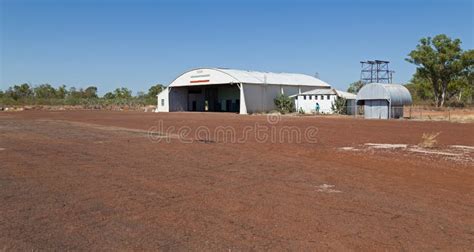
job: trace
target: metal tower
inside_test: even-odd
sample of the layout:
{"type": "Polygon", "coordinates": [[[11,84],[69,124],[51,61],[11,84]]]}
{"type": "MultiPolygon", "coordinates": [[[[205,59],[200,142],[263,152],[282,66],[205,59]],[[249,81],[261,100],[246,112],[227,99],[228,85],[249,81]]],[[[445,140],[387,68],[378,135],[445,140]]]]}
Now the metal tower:
{"type": "Polygon", "coordinates": [[[360,78],[361,82],[365,83],[392,83],[392,76],[394,71],[389,70],[389,61],[377,60],[371,61],[361,61],[361,74],[360,78]]]}

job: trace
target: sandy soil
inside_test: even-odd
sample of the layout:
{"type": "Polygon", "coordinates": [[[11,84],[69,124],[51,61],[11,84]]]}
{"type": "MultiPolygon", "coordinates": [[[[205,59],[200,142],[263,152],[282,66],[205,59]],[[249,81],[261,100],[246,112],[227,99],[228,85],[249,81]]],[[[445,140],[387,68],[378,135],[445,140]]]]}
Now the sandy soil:
{"type": "Polygon", "coordinates": [[[285,117],[268,120],[266,116],[242,116],[234,114],[200,113],[168,113],[162,114],[131,112],[90,111],[26,111],[0,114],[0,250],[254,250],[438,250],[472,250],[474,246],[474,149],[474,124],[441,122],[363,120],[359,119],[305,117],[285,117]],[[283,129],[316,129],[310,140],[292,141],[288,138],[260,139],[254,127],[267,128],[263,132],[279,132],[283,129]],[[421,150],[415,145],[420,142],[422,133],[440,132],[437,149],[421,150]],[[197,132],[216,132],[220,126],[231,126],[240,141],[197,132]]]}

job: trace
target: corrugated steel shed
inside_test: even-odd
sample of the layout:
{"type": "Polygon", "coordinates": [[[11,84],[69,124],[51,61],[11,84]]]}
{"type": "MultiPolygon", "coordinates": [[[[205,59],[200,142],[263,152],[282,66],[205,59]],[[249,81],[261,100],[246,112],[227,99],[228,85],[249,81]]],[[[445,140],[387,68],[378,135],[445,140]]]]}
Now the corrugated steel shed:
{"type": "Polygon", "coordinates": [[[412,98],[410,93],[407,88],[401,85],[397,84],[370,83],[363,86],[360,90],[357,95],[357,101],[370,100],[387,100],[391,106],[399,106],[408,105],[412,104],[412,98]]]}

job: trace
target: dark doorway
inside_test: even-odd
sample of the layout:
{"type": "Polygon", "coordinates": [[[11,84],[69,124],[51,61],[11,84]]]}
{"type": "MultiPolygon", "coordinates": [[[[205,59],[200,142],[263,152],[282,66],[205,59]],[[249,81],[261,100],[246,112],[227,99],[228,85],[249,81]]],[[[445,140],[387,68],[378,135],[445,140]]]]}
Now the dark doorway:
{"type": "Polygon", "coordinates": [[[205,111],[218,111],[218,88],[216,87],[207,87],[203,90],[205,90],[205,99],[207,107],[207,110],[205,111]]]}
{"type": "Polygon", "coordinates": [[[226,100],[226,111],[232,112],[232,100],[226,100]]]}
{"type": "Polygon", "coordinates": [[[236,99],[235,108],[234,112],[240,112],[240,99],[236,99]]]}
{"type": "MultiPolygon", "coordinates": [[[[235,113],[240,111],[240,91],[237,85],[233,84],[219,84],[215,85],[201,85],[181,87],[175,87],[174,97],[170,97],[174,107],[179,107],[186,111],[219,112],[231,112],[235,113]]],[[[180,111],[178,108],[174,111],[180,111]]],[[[173,109],[169,110],[173,112],[173,109]]]]}

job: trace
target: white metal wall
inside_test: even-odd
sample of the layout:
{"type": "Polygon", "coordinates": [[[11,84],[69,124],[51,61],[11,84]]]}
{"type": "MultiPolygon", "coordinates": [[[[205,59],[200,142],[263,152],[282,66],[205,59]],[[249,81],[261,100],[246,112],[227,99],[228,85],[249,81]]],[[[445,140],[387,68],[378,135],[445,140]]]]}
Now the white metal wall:
{"type": "Polygon", "coordinates": [[[347,108],[346,106],[346,113],[349,115],[355,115],[357,110],[357,106],[356,101],[355,99],[348,99],[346,104],[347,108]]]}
{"type": "Polygon", "coordinates": [[[261,85],[243,84],[244,93],[245,97],[245,102],[247,110],[247,113],[252,113],[259,112],[265,109],[262,100],[262,98],[264,95],[263,85],[261,85]]]}
{"type": "Polygon", "coordinates": [[[282,93],[288,96],[294,95],[299,93],[300,87],[295,86],[279,85],[274,85],[266,84],[268,85],[256,84],[243,84],[245,99],[246,108],[248,113],[265,112],[277,109],[274,103],[274,99],[280,94],[282,93]]]}
{"type": "Polygon", "coordinates": [[[364,111],[364,117],[367,119],[388,119],[388,114],[389,108],[388,110],[389,105],[387,100],[365,100],[364,111]]]}
{"type": "Polygon", "coordinates": [[[403,106],[394,106],[396,107],[391,107],[391,118],[403,118],[403,114],[404,110],[403,106]]]}
{"type": "Polygon", "coordinates": [[[269,111],[277,109],[274,103],[274,99],[281,93],[281,90],[279,86],[277,85],[265,85],[264,92],[264,96],[263,94],[262,100],[264,103],[264,111],[269,111]]]}
{"type": "Polygon", "coordinates": [[[328,95],[306,95],[306,100],[304,95],[300,95],[296,97],[295,103],[297,111],[301,109],[303,109],[305,113],[314,113],[316,110],[316,103],[319,103],[320,107],[320,113],[332,114],[333,112],[331,108],[333,103],[335,100],[337,96],[335,95],[329,95],[329,99],[328,100],[328,95]]]}
{"type": "Polygon", "coordinates": [[[282,89],[284,95],[289,96],[295,95],[300,93],[300,89],[302,89],[298,86],[289,86],[281,85],[281,89],[282,89]]]}
{"type": "Polygon", "coordinates": [[[163,91],[158,94],[157,99],[157,107],[156,112],[169,112],[169,89],[167,88],[166,87],[163,91]]]}

